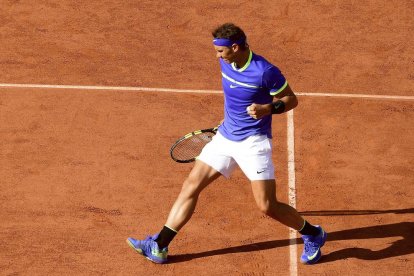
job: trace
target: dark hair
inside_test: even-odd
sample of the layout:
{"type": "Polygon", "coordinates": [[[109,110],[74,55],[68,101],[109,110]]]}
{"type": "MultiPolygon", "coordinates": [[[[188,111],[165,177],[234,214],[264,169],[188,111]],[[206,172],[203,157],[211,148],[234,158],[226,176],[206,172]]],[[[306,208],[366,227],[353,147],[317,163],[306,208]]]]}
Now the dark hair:
{"type": "MultiPolygon", "coordinates": [[[[239,27],[232,23],[226,23],[213,30],[212,33],[213,37],[216,38],[225,38],[229,39],[233,41],[237,41],[241,39],[242,39],[246,40],[247,38],[243,30],[239,27]]],[[[243,45],[239,45],[243,51],[247,48],[247,43],[243,45]]]]}

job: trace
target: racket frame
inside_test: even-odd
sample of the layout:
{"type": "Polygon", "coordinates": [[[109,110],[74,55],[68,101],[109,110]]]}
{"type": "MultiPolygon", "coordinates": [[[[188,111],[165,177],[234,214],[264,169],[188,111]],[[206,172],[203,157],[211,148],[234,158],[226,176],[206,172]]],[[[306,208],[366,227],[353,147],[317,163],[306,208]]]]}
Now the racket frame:
{"type": "Polygon", "coordinates": [[[198,130],[188,133],[180,138],[171,146],[170,151],[170,155],[173,160],[179,163],[190,163],[195,161],[197,157],[197,156],[193,158],[186,160],[181,160],[177,159],[173,156],[173,152],[177,145],[181,143],[184,140],[188,139],[193,136],[209,132],[215,135],[217,133],[218,127],[217,125],[217,127],[205,129],[202,129],[198,130]]]}

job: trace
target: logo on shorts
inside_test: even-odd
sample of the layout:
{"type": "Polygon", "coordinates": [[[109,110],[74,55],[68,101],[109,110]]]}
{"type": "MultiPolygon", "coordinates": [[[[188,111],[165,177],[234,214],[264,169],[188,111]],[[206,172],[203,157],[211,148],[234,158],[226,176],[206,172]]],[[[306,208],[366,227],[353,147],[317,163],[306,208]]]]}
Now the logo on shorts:
{"type": "Polygon", "coordinates": [[[259,174],[260,174],[266,171],[267,170],[263,170],[261,171],[256,171],[258,175],[259,174]]]}

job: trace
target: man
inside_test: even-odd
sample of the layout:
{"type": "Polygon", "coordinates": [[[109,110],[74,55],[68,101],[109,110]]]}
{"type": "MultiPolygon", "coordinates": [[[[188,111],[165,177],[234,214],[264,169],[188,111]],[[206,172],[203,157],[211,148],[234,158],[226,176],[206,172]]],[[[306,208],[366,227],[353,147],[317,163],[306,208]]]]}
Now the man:
{"type": "Polygon", "coordinates": [[[224,119],[212,141],[204,147],[187,179],[184,181],[182,189],[171,210],[165,225],[159,233],[153,236],[148,236],[145,240],[127,239],[128,244],[134,249],[155,263],[163,263],[167,262],[168,246],[178,232],[190,219],[195,209],[198,197],[201,191],[221,175],[229,177],[231,173],[238,165],[251,182],[253,194],[258,207],[263,213],[287,226],[299,231],[303,235],[304,245],[301,261],[306,264],[316,263],[321,257],[321,248],[324,244],[328,234],[319,226],[313,226],[303,219],[294,208],[277,200],[271,142],[272,133],[271,129],[272,115],[286,112],[296,107],[298,103],[296,97],[279,69],[260,56],[253,53],[246,41],[246,35],[240,28],[231,23],[226,23],[213,31],[213,42],[217,57],[220,61],[224,94],[224,119]]]}

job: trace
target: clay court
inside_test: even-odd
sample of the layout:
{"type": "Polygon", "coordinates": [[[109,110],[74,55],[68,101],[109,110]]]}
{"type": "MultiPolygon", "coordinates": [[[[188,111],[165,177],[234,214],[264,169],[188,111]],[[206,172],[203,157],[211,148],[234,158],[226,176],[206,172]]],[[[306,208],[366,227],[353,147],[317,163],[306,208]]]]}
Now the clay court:
{"type": "Polygon", "coordinates": [[[30,1],[8,0],[0,5],[0,222],[0,275],[364,275],[408,275],[414,268],[414,50],[414,1],[276,1],[175,1],[169,5],[162,1],[89,1],[80,5],[77,1],[30,1]],[[277,196],[281,201],[295,205],[299,212],[312,223],[323,225],[329,236],[319,263],[311,266],[300,265],[299,258],[303,246],[301,239],[293,232],[260,213],[254,201],[249,182],[238,169],[228,181],[221,177],[202,193],[193,218],[182,230],[170,246],[170,263],[162,265],[153,264],[129,248],[125,241],[128,236],[142,238],[161,229],[192,165],[175,163],[169,156],[169,148],[179,137],[193,130],[215,126],[224,117],[220,69],[212,46],[210,30],[225,22],[234,22],[243,28],[253,51],[265,57],[280,68],[299,97],[299,106],[292,112],[273,117],[273,142],[277,181],[277,196]]]}

